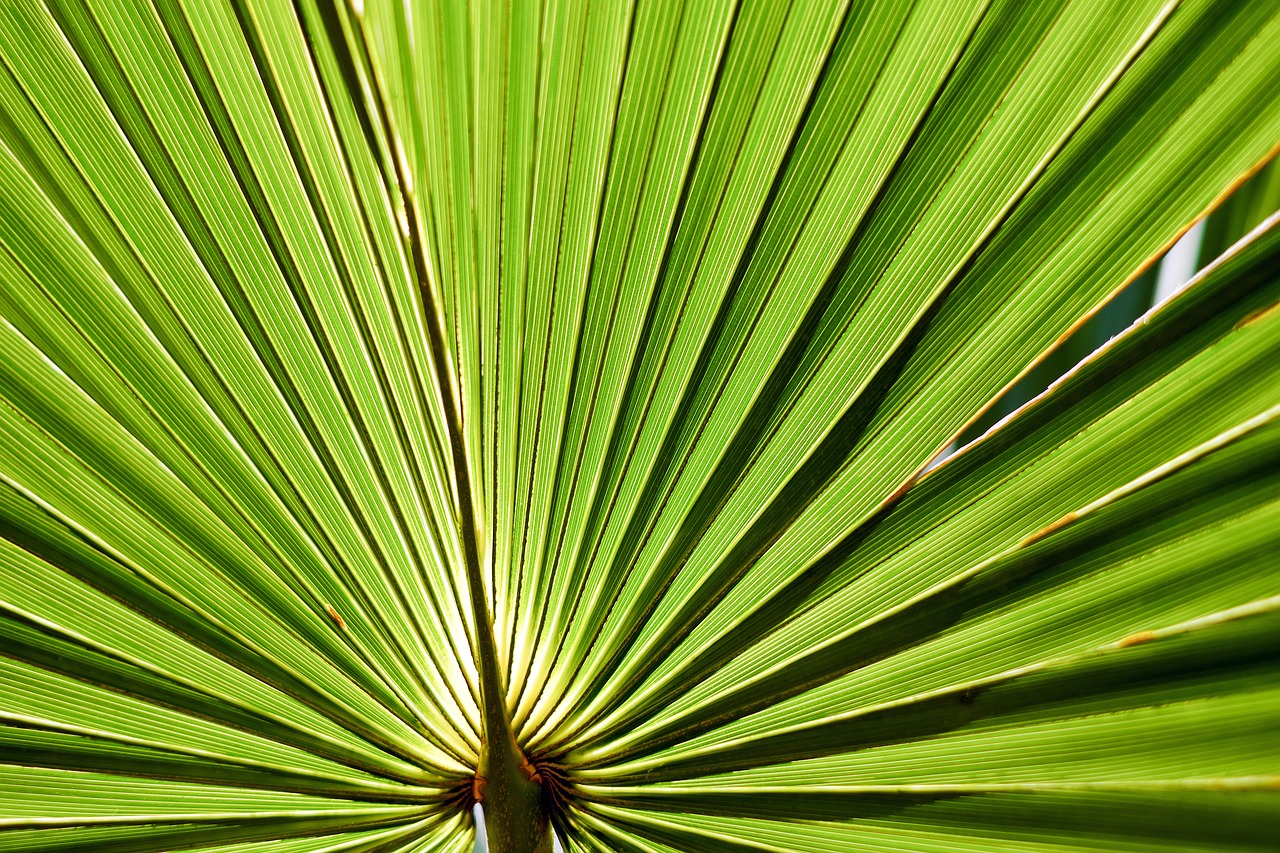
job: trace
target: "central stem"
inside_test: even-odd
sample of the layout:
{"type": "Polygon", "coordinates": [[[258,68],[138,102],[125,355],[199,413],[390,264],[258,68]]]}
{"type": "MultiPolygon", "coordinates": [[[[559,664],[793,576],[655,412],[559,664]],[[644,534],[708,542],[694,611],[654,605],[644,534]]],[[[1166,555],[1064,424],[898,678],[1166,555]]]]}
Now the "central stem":
{"type": "Polygon", "coordinates": [[[483,803],[489,851],[493,853],[548,853],[552,850],[549,821],[542,804],[541,786],[530,778],[525,769],[526,760],[513,735],[503,693],[498,677],[491,624],[486,624],[477,630],[481,655],[481,690],[484,737],[477,776],[477,794],[483,803]]]}
{"type": "Polygon", "coordinates": [[[515,739],[507,709],[505,691],[499,671],[492,621],[484,591],[480,569],[470,491],[464,458],[459,458],[460,444],[458,440],[454,449],[455,470],[459,471],[459,496],[464,554],[471,602],[476,624],[477,661],[480,678],[483,737],[475,791],[484,808],[488,849],[493,853],[549,853],[552,849],[549,820],[543,807],[541,786],[531,778],[526,759],[515,739]]]}
{"type": "MultiPolygon", "coordinates": [[[[388,158],[402,195],[406,235],[448,432],[456,483],[461,539],[475,627],[477,664],[481,685],[482,746],[474,791],[485,807],[488,848],[493,853],[550,853],[552,847],[548,815],[542,805],[541,787],[526,770],[528,765],[514,737],[506,706],[506,693],[499,670],[492,621],[485,594],[479,558],[470,473],[465,447],[462,407],[457,403],[450,368],[442,315],[437,309],[413,188],[402,156],[388,158]]],[[[356,49],[344,57],[354,70],[361,69],[376,93],[372,103],[362,102],[372,120],[381,125],[388,141],[397,138],[382,80],[374,70],[363,26],[355,25],[355,42],[338,41],[356,49]]]]}
{"type": "MultiPolygon", "coordinates": [[[[452,390],[447,376],[440,376],[449,423],[451,452],[456,481],[464,561],[475,625],[477,665],[480,679],[482,731],[483,740],[474,790],[485,809],[488,849],[494,853],[550,853],[552,849],[549,820],[542,803],[541,787],[526,769],[530,767],[515,739],[506,705],[506,692],[500,672],[492,621],[483,582],[476,531],[469,464],[466,457],[462,419],[459,409],[454,407],[452,390]]],[[[440,327],[431,323],[431,337],[442,336],[440,327]]],[[[438,314],[433,311],[427,315],[438,319],[438,314]]],[[[437,365],[446,361],[439,357],[437,365]]]]}
{"type": "MultiPolygon", "coordinates": [[[[506,704],[506,692],[500,672],[492,621],[483,582],[476,531],[469,464],[466,457],[462,419],[459,409],[453,405],[452,389],[447,376],[440,376],[449,424],[451,452],[456,479],[460,528],[465,567],[475,625],[477,667],[480,679],[482,733],[483,739],[474,790],[485,809],[488,849],[494,853],[552,853],[549,819],[543,806],[542,791],[514,736],[506,704]]],[[[434,323],[430,323],[432,343],[442,345],[442,330],[434,323]]],[[[427,316],[438,319],[439,315],[432,310],[427,316]]],[[[438,358],[437,365],[443,365],[446,359],[438,358]]]]}

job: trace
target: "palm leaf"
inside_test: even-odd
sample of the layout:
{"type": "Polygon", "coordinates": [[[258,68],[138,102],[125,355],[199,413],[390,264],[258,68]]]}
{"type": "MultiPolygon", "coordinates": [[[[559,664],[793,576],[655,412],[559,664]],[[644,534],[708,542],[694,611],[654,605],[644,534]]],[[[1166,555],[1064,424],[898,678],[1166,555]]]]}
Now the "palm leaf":
{"type": "Polygon", "coordinates": [[[952,2],[461,3],[49,0],[0,8],[0,851],[462,851],[476,842],[471,806],[482,803],[493,850],[584,850],[950,851],[1263,850],[1277,838],[1280,478],[1280,227],[1269,160],[1280,138],[1280,12],[1267,2],[952,2]],[[1142,301],[1161,253],[1213,209],[1203,255],[1217,259],[1190,284],[972,442],[1007,389],[1034,384],[1057,347],[1116,294],[1142,301]]]}
{"type": "Polygon", "coordinates": [[[1236,241],[1263,222],[1266,218],[1280,208],[1280,169],[1271,160],[1251,176],[1220,206],[1206,219],[1198,260],[1200,267],[1206,266],[1236,241]]]}

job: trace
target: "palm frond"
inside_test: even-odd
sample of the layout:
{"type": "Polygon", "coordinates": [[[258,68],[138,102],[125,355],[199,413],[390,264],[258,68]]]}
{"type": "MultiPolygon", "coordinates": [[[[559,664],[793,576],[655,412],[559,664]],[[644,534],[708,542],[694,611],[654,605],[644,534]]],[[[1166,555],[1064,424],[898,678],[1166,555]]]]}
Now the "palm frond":
{"type": "Polygon", "coordinates": [[[470,3],[302,0],[50,0],[0,6],[0,851],[461,851],[475,843],[471,806],[482,800],[496,853],[550,849],[549,825],[572,851],[1266,851],[1280,835],[1277,546],[1280,541],[1280,232],[1272,158],[1280,147],[1280,12],[1272,3],[947,0],[470,3]],[[960,451],[946,455],[1003,395],[1117,293],[1135,294],[1164,250],[1212,210],[1197,279],[960,451]]]}

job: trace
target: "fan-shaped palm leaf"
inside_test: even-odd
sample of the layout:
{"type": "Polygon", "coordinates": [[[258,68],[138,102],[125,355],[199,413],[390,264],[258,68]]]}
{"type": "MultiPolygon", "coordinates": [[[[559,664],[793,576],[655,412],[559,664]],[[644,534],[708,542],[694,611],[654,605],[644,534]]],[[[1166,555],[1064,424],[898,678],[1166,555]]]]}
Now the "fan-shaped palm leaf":
{"type": "MultiPolygon", "coordinates": [[[[1266,850],[1280,837],[1280,595],[1274,561],[1280,532],[1280,226],[1269,218],[1192,283],[960,454],[936,461],[1001,392],[1274,154],[1280,137],[1280,8],[1273,3],[925,0],[486,2],[275,0],[15,0],[0,13],[0,851],[458,851],[473,844],[472,804],[482,801],[494,851],[549,850],[549,826],[574,851],[801,851],[1266,850]]],[[[1263,180],[1214,225],[1214,247],[1254,224],[1274,196],[1263,180]]]]}

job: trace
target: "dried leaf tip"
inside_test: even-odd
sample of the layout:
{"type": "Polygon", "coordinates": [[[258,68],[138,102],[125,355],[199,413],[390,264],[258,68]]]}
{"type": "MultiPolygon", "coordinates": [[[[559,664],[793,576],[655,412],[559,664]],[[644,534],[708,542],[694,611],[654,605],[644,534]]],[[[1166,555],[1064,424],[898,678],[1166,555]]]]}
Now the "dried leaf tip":
{"type": "Polygon", "coordinates": [[[326,603],[325,607],[326,613],[339,629],[345,630],[345,622],[342,617],[332,605],[326,603]]]}
{"type": "Polygon", "coordinates": [[[1256,309],[1250,312],[1237,321],[1233,328],[1238,330],[1253,324],[1280,310],[1280,303],[1256,309]]]}
{"type": "Polygon", "coordinates": [[[542,784],[542,777],[536,766],[529,761],[527,757],[522,756],[520,768],[525,774],[527,778],[536,783],[542,784]]]}
{"type": "Polygon", "coordinates": [[[1130,635],[1118,641],[1116,645],[1120,648],[1125,648],[1141,644],[1156,639],[1155,633],[1149,630],[1145,630],[1130,635]]]}

